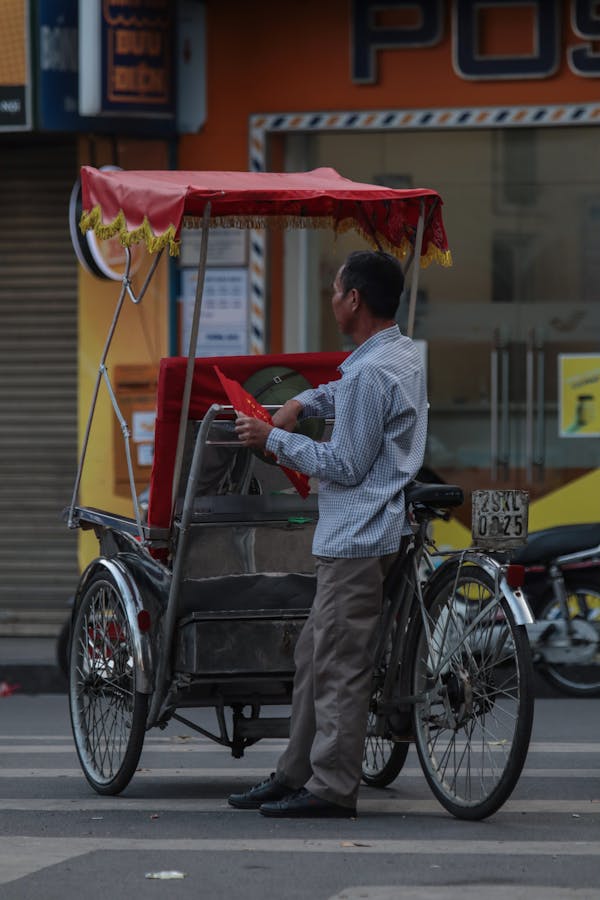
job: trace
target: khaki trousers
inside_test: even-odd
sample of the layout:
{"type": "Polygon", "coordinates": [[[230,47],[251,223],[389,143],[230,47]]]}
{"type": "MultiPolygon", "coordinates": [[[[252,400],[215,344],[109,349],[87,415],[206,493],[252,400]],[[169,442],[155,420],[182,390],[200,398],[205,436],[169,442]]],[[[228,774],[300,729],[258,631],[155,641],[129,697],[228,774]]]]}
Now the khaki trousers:
{"type": "Polygon", "coordinates": [[[316,557],[317,588],[312,608],[295,648],[296,671],[294,680],[289,744],[278,761],[276,779],[294,788],[305,787],[318,797],[344,806],[355,807],[360,780],[371,690],[376,631],[381,613],[384,578],[397,554],[380,558],[350,559],[316,557]]]}

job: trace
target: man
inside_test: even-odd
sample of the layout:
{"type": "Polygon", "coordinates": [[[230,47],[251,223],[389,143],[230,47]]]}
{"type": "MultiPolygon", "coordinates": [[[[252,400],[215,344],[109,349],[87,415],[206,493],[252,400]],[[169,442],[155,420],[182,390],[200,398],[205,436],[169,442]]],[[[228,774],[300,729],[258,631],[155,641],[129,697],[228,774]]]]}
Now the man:
{"type": "Polygon", "coordinates": [[[258,808],[263,815],[278,817],[355,817],[372,682],[373,644],[381,610],[384,578],[399,548],[406,527],[403,487],[414,478],[423,461],[427,426],[425,373],[420,355],[412,341],[401,334],[394,321],[404,280],[399,262],[385,253],[368,251],[352,253],[337,274],[333,286],[332,311],[342,333],[351,337],[358,348],[341,364],[342,379],[302,393],[287,402],[274,416],[273,425],[239,414],[235,428],[242,444],[273,452],[280,463],[319,479],[319,519],[312,544],[316,562],[317,586],[313,606],[297,643],[289,743],[272,776],[244,793],[231,795],[228,802],[236,808],[258,808]],[[336,417],[330,441],[322,443],[292,432],[300,416],[336,417]]]}

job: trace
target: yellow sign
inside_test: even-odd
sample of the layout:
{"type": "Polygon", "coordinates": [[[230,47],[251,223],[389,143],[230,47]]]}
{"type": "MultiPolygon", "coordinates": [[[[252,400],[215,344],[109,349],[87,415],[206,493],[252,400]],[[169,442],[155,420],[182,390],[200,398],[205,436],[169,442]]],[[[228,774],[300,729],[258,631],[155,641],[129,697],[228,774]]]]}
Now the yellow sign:
{"type": "Polygon", "coordinates": [[[24,0],[1,0],[0,9],[0,131],[16,131],[30,128],[29,67],[29,37],[28,8],[24,0]]]}
{"type": "Polygon", "coordinates": [[[559,365],[559,436],[564,437],[600,437],[600,355],[582,354],[560,354],[558,359],[559,365]]]}

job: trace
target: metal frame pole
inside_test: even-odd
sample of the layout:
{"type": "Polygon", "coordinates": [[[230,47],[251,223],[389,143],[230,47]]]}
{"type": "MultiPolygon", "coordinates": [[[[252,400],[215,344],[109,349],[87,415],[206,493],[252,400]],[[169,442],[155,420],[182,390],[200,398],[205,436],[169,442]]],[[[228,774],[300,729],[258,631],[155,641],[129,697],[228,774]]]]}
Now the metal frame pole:
{"type": "Polygon", "coordinates": [[[174,563],[167,604],[164,616],[161,651],[158,656],[157,672],[146,729],[153,727],[157,722],[164,699],[167,679],[171,662],[172,644],[177,619],[179,590],[183,576],[186,550],[193,513],[199,478],[202,467],[208,434],[215,416],[224,408],[214,403],[206,413],[197,435],[185,493],[179,531],[179,538],[174,563]]]}
{"type": "Polygon", "coordinates": [[[139,294],[135,295],[131,287],[131,252],[129,248],[125,248],[126,264],[122,280],[121,287],[114,314],[107,336],[101,357],[95,382],[87,420],[69,512],[68,521],[68,527],[74,527],[74,510],[77,503],[83,468],[87,452],[92,424],[98,397],[101,380],[105,377],[107,357],[126,296],[129,296],[136,305],[140,303],[144,296],[156,269],[163,252],[162,250],[157,253],[153,260],[139,294]]]}
{"type": "Polygon", "coordinates": [[[407,328],[407,336],[413,338],[415,317],[421,253],[424,230],[424,201],[420,200],[420,209],[414,248],[414,256],[416,263],[412,273],[409,304],[407,328]]]}
{"type": "Polygon", "coordinates": [[[73,491],[68,520],[68,526],[73,528],[73,517],[79,491],[83,468],[88,446],[92,423],[106,360],[127,292],[131,265],[131,253],[126,249],[126,266],[116,307],[103,350],[92,395],[80,457],[73,491]]]}
{"type": "Polygon", "coordinates": [[[209,223],[211,210],[211,205],[209,200],[204,209],[202,224],[202,235],[194,306],[188,351],[188,355],[184,385],[172,485],[172,520],[176,502],[185,444],[185,436],[191,396],[195,356],[206,268],[209,223]]]}

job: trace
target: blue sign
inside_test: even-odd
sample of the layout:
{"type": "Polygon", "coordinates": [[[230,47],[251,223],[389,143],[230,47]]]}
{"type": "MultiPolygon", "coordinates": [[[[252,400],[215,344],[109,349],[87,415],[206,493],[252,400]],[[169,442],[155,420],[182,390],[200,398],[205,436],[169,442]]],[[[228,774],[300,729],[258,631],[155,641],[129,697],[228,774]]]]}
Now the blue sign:
{"type": "Polygon", "coordinates": [[[148,2],[112,2],[107,0],[102,4],[101,59],[101,112],[123,112],[135,115],[174,116],[173,58],[174,7],[170,0],[152,0],[148,2]]]}
{"type": "Polygon", "coordinates": [[[39,36],[38,42],[39,52],[36,62],[36,127],[41,130],[56,131],[87,131],[106,133],[166,136],[173,134],[175,127],[174,115],[157,119],[108,116],[80,116],[79,111],[79,21],[77,0],[37,0],[32,5],[34,26],[39,36]]]}
{"type": "MultiPolygon", "coordinates": [[[[549,78],[556,72],[560,64],[562,29],[562,5],[556,0],[531,0],[521,3],[511,0],[455,0],[451,3],[443,3],[439,0],[352,0],[351,9],[352,22],[351,69],[352,82],[359,84],[373,84],[378,81],[377,52],[383,49],[401,50],[435,46],[443,41],[448,19],[452,35],[454,72],[461,78],[473,80],[491,80],[549,78]],[[529,7],[532,14],[531,53],[487,55],[481,51],[481,21],[486,9],[506,8],[509,15],[512,7],[529,7]],[[381,23],[379,15],[388,10],[404,11],[411,15],[403,26],[392,27],[381,23]]],[[[600,33],[600,15],[597,2],[590,0],[570,0],[571,28],[576,37],[576,44],[567,48],[568,65],[573,73],[581,77],[600,77],[600,54],[597,49],[600,33]]]]}

